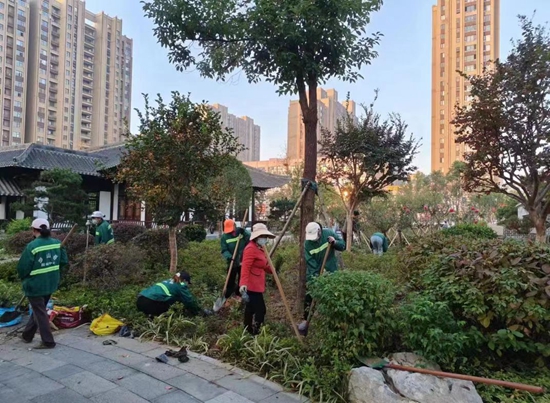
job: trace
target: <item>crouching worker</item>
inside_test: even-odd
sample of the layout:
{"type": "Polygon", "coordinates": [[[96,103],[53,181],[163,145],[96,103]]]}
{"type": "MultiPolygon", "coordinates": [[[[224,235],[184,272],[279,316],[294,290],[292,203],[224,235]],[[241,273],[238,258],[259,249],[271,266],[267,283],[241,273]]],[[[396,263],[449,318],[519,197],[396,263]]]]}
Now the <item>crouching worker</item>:
{"type": "Polygon", "coordinates": [[[263,296],[265,291],[266,273],[272,273],[272,270],[264,251],[264,248],[269,238],[275,238],[275,235],[270,232],[264,224],[258,223],[253,226],[250,241],[245,248],[243,254],[240,282],[240,292],[243,297],[243,301],[246,300],[245,295],[248,295],[244,316],[244,325],[248,332],[254,335],[259,334],[260,329],[264,322],[266,312],[266,308],[263,296]]]}
{"type": "Polygon", "coordinates": [[[385,253],[386,253],[389,247],[389,241],[387,237],[383,234],[379,232],[372,234],[371,240],[372,250],[375,255],[382,256],[384,252],[385,253]]]}
{"type": "Polygon", "coordinates": [[[158,316],[168,311],[171,306],[177,302],[181,302],[188,311],[193,315],[197,315],[201,312],[206,315],[211,312],[201,309],[197,301],[190,291],[188,285],[191,284],[191,278],[187,272],[177,273],[171,280],[160,282],[140,292],[137,299],[137,309],[147,315],[153,317],[158,316]]]}
{"type": "Polygon", "coordinates": [[[26,246],[17,266],[19,276],[23,283],[24,294],[28,299],[32,308],[32,314],[21,336],[24,342],[31,343],[38,329],[42,342],[38,348],[54,348],[56,344],[51,329],[46,307],[52,294],[58,289],[60,280],[60,268],[68,264],[66,251],[62,248],[59,240],[51,237],[49,222],[45,219],[37,218],[32,223],[31,227],[35,239],[26,246]]]}

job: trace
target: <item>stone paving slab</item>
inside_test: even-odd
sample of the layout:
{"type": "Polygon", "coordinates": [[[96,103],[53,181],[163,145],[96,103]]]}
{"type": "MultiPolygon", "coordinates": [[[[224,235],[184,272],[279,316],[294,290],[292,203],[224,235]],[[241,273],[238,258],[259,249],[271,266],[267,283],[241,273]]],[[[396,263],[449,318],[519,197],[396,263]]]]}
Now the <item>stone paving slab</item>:
{"type": "Polygon", "coordinates": [[[56,332],[57,348],[50,350],[35,350],[36,343],[26,344],[14,337],[8,338],[4,329],[0,333],[0,403],[144,403],[148,402],[157,403],[293,403],[302,402],[298,395],[285,392],[281,386],[228,364],[222,363],[214,359],[190,352],[190,362],[182,363],[173,358],[166,364],[156,362],[155,357],[164,352],[169,348],[158,343],[122,338],[115,336],[104,338],[93,336],[85,326],[81,328],[56,332]],[[116,341],[116,345],[102,345],[107,338],[116,341]]]}

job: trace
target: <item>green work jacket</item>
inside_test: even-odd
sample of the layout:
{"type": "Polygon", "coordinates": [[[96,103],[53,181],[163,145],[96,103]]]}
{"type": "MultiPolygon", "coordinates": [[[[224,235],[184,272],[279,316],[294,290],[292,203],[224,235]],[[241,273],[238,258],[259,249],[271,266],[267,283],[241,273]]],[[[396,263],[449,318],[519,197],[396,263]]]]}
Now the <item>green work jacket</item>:
{"type": "Polygon", "coordinates": [[[17,267],[19,278],[22,280],[25,296],[30,297],[43,297],[51,295],[58,289],[60,280],[60,268],[68,264],[67,252],[62,248],[59,240],[49,237],[38,237],[28,244],[22,254],[17,267]]]}
{"type": "Polygon", "coordinates": [[[239,246],[234,265],[235,264],[239,266],[241,265],[243,251],[245,247],[248,243],[250,239],[250,233],[243,229],[239,228],[235,233],[226,234],[224,233],[221,238],[221,252],[224,258],[228,261],[232,259],[235,249],[238,239],[239,241],[239,246]]]}
{"type": "Polygon", "coordinates": [[[166,302],[171,305],[177,302],[181,302],[188,309],[194,314],[198,314],[200,310],[199,304],[191,293],[188,287],[185,283],[176,283],[171,280],[167,280],[156,284],[140,292],[140,295],[154,301],[162,302],[166,302]]]}
{"type": "Polygon", "coordinates": [[[95,245],[104,244],[109,244],[114,243],[114,235],[112,227],[107,221],[101,221],[103,222],[96,227],[95,238],[95,245]]]}
{"type": "Polygon", "coordinates": [[[343,239],[332,230],[324,228],[322,231],[322,235],[318,241],[305,241],[305,258],[307,265],[307,280],[308,282],[319,275],[328,245],[328,237],[331,236],[335,238],[335,242],[331,249],[325,265],[325,270],[331,273],[337,271],[338,267],[337,261],[334,250],[341,251],[345,250],[346,245],[343,239]]]}

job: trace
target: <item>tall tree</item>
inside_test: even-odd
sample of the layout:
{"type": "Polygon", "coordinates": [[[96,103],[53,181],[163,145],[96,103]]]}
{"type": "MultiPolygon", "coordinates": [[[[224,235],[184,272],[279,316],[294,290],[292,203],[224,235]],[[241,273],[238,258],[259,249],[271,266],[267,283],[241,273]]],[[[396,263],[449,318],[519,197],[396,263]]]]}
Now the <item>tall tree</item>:
{"type": "Polygon", "coordinates": [[[68,169],[62,169],[57,168],[50,170],[41,172],[38,180],[32,183],[30,187],[24,191],[25,197],[25,201],[21,203],[14,203],[13,209],[22,211],[31,216],[35,210],[46,214],[48,220],[52,223],[68,222],[83,225],[89,212],[88,197],[82,186],[83,180],[80,174],[68,169]]]}
{"type": "Polygon", "coordinates": [[[321,146],[322,161],[325,166],[321,174],[322,179],[335,185],[338,190],[346,210],[347,236],[347,249],[351,250],[353,224],[352,219],[353,213],[361,202],[386,194],[386,187],[397,181],[408,181],[410,176],[416,169],[412,164],[413,159],[418,150],[419,142],[414,139],[412,135],[407,136],[407,125],[398,114],[393,114],[384,121],[372,105],[364,108],[365,114],[357,123],[350,117],[338,123],[337,128],[334,132],[324,131],[320,142],[321,146]]]}
{"type": "Polygon", "coordinates": [[[520,17],[522,37],[513,43],[513,48],[505,61],[496,61],[493,68],[485,70],[482,75],[468,77],[472,87],[470,93],[472,100],[470,105],[457,108],[453,123],[456,128],[457,142],[466,144],[469,151],[464,158],[467,164],[464,176],[466,190],[481,193],[493,192],[505,194],[524,206],[535,226],[538,241],[544,242],[547,218],[550,212],[550,38],[545,26],[535,26],[527,17],[520,17]]]}
{"type": "Polygon", "coordinates": [[[193,211],[211,203],[211,196],[207,190],[214,179],[222,175],[225,168],[233,163],[233,158],[242,148],[231,133],[222,128],[219,115],[204,103],[193,103],[188,96],[183,96],[173,91],[171,101],[167,105],[159,95],[156,108],[150,105],[148,96],[145,96],[145,113],[138,111],[140,122],[138,135],[127,134],[127,151],[123,157],[116,175],[118,181],[126,183],[128,195],[138,201],[143,201],[157,222],[169,226],[170,248],[171,258],[170,271],[174,273],[177,268],[177,251],[176,232],[183,213],[187,211],[193,211]]]}
{"type": "MultiPolygon", "coordinates": [[[[332,78],[353,82],[361,78],[359,71],[362,66],[369,64],[377,55],[373,48],[379,43],[380,34],[367,35],[366,30],[371,13],[380,9],[383,0],[326,0],[322,1],[236,0],[215,1],[193,0],[144,0],[143,5],[145,15],[155,22],[154,32],[161,45],[169,49],[169,58],[180,71],[194,66],[205,77],[223,80],[237,71],[242,71],[249,82],[256,83],[264,80],[277,85],[279,94],[298,94],[305,130],[305,156],[303,177],[309,180],[316,180],[317,146],[317,86],[332,78]]],[[[305,225],[313,220],[315,196],[313,192],[308,192],[301,207],[301,244],[303,244],[305,225]]],[[[305,263],[302,256],[300,268],[300,298],[305,293],[305,263]]]]}

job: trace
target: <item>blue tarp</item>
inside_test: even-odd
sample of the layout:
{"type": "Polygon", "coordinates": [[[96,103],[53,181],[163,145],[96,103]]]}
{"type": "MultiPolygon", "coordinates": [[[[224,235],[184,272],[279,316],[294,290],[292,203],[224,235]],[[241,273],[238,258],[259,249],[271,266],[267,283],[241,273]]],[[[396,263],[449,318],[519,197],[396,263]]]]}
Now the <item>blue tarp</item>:
{"type": "MultiPolygon", "coordinates": [[[[9,322],[4,323],[0,322],[0,328],[14,326],[22,322],[22,315],[19,315],[17,318],[9,322]]],[[[0,316],[5,313],[8,312],[14,312],[16,308],[15,307],[7,308],[1,308],[0,306],[0,316]]]]}

